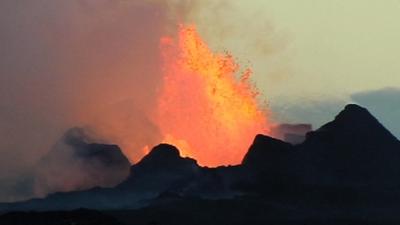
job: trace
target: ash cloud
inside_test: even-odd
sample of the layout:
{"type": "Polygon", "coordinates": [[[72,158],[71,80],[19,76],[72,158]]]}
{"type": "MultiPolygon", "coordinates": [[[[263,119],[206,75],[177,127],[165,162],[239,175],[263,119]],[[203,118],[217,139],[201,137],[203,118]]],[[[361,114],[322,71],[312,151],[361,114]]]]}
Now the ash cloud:
{"type": "Polygon", "coordinates": [[[160,139],[158,130],[149,117],[156,102],[157,90],[161,82],[161,64],[159,54],[159,38],[174,29],[176,18],[171,15],[171,7],[179,8],[178,3],[164,1],[82,0],[46,0],[24,1],[5,0],[0,2],[0,175],[0,201],[18,199],[10,191],[15,192],[14,185],[22,179],[22,175],[46,154],[67,129],[76,126],[83,126],[94,131],[105,143],[118,143],[133,162],[143,155],[139,148],[145,144],[156,144],[160,139]]]}
{"type": "Polygon", "coordinates": [[[53,147],[50,152],[37,163],[33,169],[31,191],[32,196],[26,196],[29,197],[35,196],[44,197],[49,193],[60,192],[66,192],[80,190],[85,190],[96,187],[113,187],[117,185],[129,175],[131,165],[128,160],[122,153],[120,148],[116,145],[95,144],[100,141],[91,136],[90,132],[80,128],[70,128],[65,134],[53,147]]]}

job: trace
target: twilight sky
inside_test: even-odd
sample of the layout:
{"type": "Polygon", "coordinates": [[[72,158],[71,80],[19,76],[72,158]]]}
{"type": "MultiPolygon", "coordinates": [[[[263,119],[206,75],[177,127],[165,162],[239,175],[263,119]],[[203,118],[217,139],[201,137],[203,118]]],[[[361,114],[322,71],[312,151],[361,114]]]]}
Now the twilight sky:
{"type": "Polygon", "coordinates": [[[203,7],[193,16],[193,20],[200,25],[200,29],[214,48],[230,50],[246,65],[250,65],[254,70],[254,77],[257,85],[268,99],[277,119],[295,122],[311,122],[318,126],[330,119],[348,102],[355,102],[366,106],[388,127],[399,137],[400,133],[400,123],[395,112],[400,112],[400,65],[397,61],[400,57],[400,1],[396,0],[375,1],[355,0],[340,1],[334,0],[304,0],[300,1],[286,0],[255,0],[249,1],[233,0],[211,4],[210,8],[203,7]]]}

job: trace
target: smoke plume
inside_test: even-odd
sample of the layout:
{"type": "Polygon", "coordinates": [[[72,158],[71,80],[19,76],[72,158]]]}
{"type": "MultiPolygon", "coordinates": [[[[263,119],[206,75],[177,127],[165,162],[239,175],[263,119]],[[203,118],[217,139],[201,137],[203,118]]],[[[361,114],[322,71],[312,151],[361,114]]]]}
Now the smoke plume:
{"type": "Polygon", "coordinates": [[[51,149],[52,145],[59,139],[68,128],[76,126],[83,126],[94,131],[106,142],[118,143],[132,162],[144,155],[140,151],[140,146],[156,144],[159,140],[157,128],[147,117],[151,112],[156,100],[156,94],[161,80],[159,46],[159,38],[173,28],[175,18],[171,13],[171,8],[180,9],[178,3],[163,1],[146,1],[74,0],[68,1],[52,0],[20,1],[6,0],[0,2],[0,180],[0,200],[13,200],[8,192],[10,184],[15,184],[14,176],[32,166],[51,149]]]}

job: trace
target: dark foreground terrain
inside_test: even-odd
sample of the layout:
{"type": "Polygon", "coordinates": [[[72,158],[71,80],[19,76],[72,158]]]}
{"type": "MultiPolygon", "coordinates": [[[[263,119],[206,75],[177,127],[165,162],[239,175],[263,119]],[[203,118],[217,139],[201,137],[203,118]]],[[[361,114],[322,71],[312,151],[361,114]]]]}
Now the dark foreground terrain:
{"type": "MultiPolygon", "coordinates": [[[[174,146],[163,144],[157,146],[139,162],[131,167],[129,176],[117,186],[109,188],[95,188],[87,190],[52,194],[44,198],[15,203],[0,203],[0,224],[9,225],[83,224],[160,225],[186,225],[190,224],[207,225],[219,224],[240,225],[254,224],[287,225],[400,225],[400,142],[365,109],[356,105],[348,105],[335,119],[316,130],[308,133],[303,143],[294,145],[263,135],[257,135],[240,165],[235,166],[212,168],[200,167],[195,160],[181,157],[178,150],[174,146]]],[[[86,149],[86,145],[79,145],[86,149]]]]}
{"type": "Polygon", "coordinates": [[[361,206],[344,208],[337,206],[322,206],[319,208],[308,207],[305,205],[289,205],[271,202],[267,199],[261,199],[247,198],[249,199],[223,200],[207,200],[193,199],[179,200],[165,204],[158,205],[135,210],[124,210],[98,211],[83,209],[68,211],[36,212],[14,212],[5,214],[0,217],[0,224],[9,225],[93,225],[200,225],[208,224],[209,225],[246,225],[250,224],[255,225],[262,225],[266,224],[277,225],[388,225],[398,225],[400,220],[398,209],[389,209],[385,208],[377,209],[366,209],[361,206]]]}

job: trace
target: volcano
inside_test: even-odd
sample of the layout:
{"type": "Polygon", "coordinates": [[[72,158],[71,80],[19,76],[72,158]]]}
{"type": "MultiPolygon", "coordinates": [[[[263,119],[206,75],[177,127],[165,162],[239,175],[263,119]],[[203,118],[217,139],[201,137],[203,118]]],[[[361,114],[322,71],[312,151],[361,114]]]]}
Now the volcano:
{"type": "MultiPolygon", "coordinates": [[[[160,224],[196,224],[193,218],[200,214],[202,224],[222,224],[230,221],[236,224],[262,224],[276,222],[283,224],[296,224],[308,222],[312,224],[342,224],[351,220],[355,224],[362,224],[366,221],[376,221],[380,224],[394,224],[400,221],[397,210],[400,205],[400,164],[400,142],[371,115],[366,108],[356,105],[349,105],[338,114],[334,120],[307,134],[306,139],[303,143],[295,145],[263,135],[257,135],[240,165],[213,168],[201,167],[196,160],[182,156],[177,148],[168,144],[160,144],[139,162],[131,167],[129,176],[120,184],[110,188],[95,188],[87,190],[52,194],[45,198],[16,203],[0,204],[2,212],[33,210],[40,211],[69,210],[88,208],[105,212],[108,218],[115,218],[123,224],[148,224],[157,220],[160,224]],[[182,213],[189,216],[176,217],[182,213]]],[[[0,216],[0,222],[5,221],[9,224],[17,224],[15,213],[0,216]]],[[[40,218],[55,214],[37,213],[36,217],[40,218]]],[[[30,224],[40,224],[31,219],[30,224]]]]}

